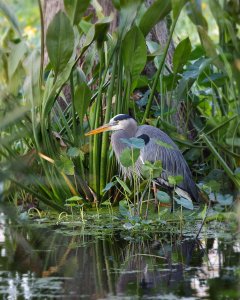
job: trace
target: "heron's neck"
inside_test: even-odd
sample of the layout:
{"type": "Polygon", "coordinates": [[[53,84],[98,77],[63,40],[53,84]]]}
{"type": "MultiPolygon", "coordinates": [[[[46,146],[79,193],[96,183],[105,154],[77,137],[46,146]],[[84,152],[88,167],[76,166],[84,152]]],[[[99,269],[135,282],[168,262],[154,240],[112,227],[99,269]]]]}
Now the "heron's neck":
{"type": "Polygon", "coordinates": [[[135,136],[137,130],[136,129],[132,130],[129,130],[127,131],[123,129],[121,130],[120,130],[113,132],[111,138],[112,146],[114,151],[117,156],[127,147],[126,143],[123,142],[122,139],[127,139],[131,138],[135,136]]]}

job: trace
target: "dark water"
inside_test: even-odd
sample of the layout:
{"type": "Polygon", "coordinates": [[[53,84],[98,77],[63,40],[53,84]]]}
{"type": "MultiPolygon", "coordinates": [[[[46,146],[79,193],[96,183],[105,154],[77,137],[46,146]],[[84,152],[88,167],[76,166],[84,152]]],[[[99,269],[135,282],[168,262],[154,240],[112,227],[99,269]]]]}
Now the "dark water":
{"type": "Polygon", "coordinates": [[[216,234],[219,229],[216,223],[210,231],[204,231],[198,241],[192,240],[188,237],[181,238],[167,234],[163,235],[159,233],[146,240],[132,240],[128,241],[122,237],[120,232],[114,232],[101,236],[86,235],[81,227],[68,227],[67,230],[58,225],[42,228],[36,224],[31,226],[16,222],[13,217],[6,217],[6,213],[0,212],[0,299],[240,299],[240,243],[233,234],[226,231],[221,235],[216,234]]]}

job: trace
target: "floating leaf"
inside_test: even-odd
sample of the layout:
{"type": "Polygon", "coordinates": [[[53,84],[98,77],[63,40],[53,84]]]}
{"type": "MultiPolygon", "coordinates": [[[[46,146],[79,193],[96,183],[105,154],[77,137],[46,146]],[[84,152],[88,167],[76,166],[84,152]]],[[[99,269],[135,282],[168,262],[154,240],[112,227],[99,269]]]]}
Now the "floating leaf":
{"type": "Polygon", "coordinates": [[[193,203],[187,199],[182,197],[179,198],[181,199],[179,199],[175,197],[174,196],[174,201],[175,199],[176,203],[184,207],[185,208],[192,210],[193,210],[194,206],[193,208],[193,203]]]}

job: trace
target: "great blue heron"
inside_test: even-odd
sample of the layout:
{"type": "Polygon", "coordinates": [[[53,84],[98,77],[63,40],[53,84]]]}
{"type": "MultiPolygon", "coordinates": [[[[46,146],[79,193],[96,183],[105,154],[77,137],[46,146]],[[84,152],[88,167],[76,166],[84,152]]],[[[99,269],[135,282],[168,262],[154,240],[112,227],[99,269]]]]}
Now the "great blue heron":
{"type": "Polygon", "coordinates": [[[113,131],[111,138],[111,142],[114,152],[124,174],[128,176],[131,175],[132,169],[123,167],[120,161],[120,156],[123,150],[128,146],[123,139],[128,139],[134,137],[143,139],[145,146],[141,148],[139,157],[135,164],[135,169],[141,173],[141,167],[146,161],[153,162],[160,160],[162,163],[162,172],[156,180],[159,184],[174,190],[177,194],[191,201],[192,200],[198,202],[199,196],[197,187],[192,178],[192,175],[187,163],[179,149],[173,141],[166,133],[155,127],[147,125],[138,126],[136,120],[132,117],[126,114],[119,114],[111,119],[109,123],[102,126],[85,134],[87,135],[91,135],[107,131],[113,131]],[[174,186],[169,183],[169,176],[176,176],[179,175],[182,177],[182,181],[174,186]]]}

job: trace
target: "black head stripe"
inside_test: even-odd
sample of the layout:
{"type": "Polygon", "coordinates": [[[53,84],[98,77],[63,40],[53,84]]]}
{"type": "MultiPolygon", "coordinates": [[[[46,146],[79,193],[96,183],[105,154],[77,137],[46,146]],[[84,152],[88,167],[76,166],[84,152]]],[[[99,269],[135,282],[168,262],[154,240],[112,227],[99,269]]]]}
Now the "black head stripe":
{"type": "Polygon", "coordinates": [[[125,120],[130,118],[134,119],[132,117],[126,114],[122,114],[120,115],[116,115],[118,116],[114,117],[114,121],[118,121],[125,120]]]}
{"type": "Polygon", "coordinates": [[[136,138],[138,138],[143,139],[146,146],[149,142],[150,140],[150,139],[148,135],[144,134],[141,135],[136,138]]]}

